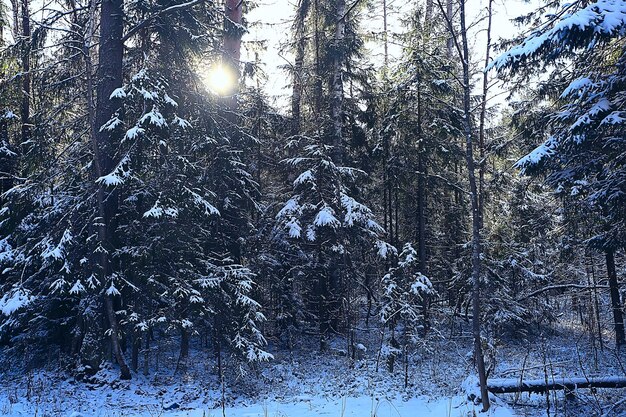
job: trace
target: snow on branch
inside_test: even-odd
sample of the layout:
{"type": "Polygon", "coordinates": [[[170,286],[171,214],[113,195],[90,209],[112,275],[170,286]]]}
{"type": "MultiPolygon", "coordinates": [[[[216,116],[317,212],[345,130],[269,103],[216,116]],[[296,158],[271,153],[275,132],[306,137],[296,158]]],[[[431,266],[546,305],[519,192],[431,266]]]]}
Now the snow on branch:
{"type": "Polygon", "coordinates": [[[125,179],[129,177],[131,173],[131,169],[126,166],[130,164],[130,157],[126,154],[111,173],[107,175],[100,177],[96,180],[96,183],[107,186],[115,186],[124,184],[125,179]]]}
{"type": "Polygon", "coordinates": [[[3,295],[0,299],[0,311],[3,315],[8,316],[12,314],[16,311],[26,306],[35,300],[36,297],[32,296],[28,290],[21,288],[16,288],[3,295]]]}
{"type": "Polygon", "coordinates": [[[561,18],[549,28],[543,28],[533,33],[520,44],[508,50],[493,61],[487,66],[486,72],[494,68],[498,71],[511,67],[518,63],[522,63],[528,59],[541,55],[547,55],[553,58],[557,58],[565,52],[580,49],[592,49],[598,40],[611,38],[624,35],[626,27],[626,0],[597,0],[569,14],[568,11],[582,2],[567,3],[561,11],[561,18]]]}

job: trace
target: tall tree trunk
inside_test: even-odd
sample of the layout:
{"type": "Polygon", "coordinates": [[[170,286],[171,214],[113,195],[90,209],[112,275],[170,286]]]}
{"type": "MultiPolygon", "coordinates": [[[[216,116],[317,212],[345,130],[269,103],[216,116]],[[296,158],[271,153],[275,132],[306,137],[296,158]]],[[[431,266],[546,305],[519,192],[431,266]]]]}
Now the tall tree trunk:
{"type": "MultiPolygon", "coordinates": [[[[479,210],[481,217],[481,228],[484,224],[484,204],[485,198],[484,181],[486,164],[485,149],[487,99],[489,88],[489,84],[488,71],[483,71],[483,81],[481,103],[479,134],[479,154],[480,158],[479,171],[479,210]]],[[[489,0],[488,5],[488,16],[487,39],[485,59],[485,68],[489,65],[490,61],[491,45],[492,20],[493,0],[489,0]]]]}
{"type": "Polygon", "coordinates": [[[21,33],[20,28],[20,19],[19,0],[10,0],[12,7],[13,28],[12,32],[14,40],[17,41],[19,38],[21,33]]]}
{"type": "Polygon", "coordinates": [[[303,66],[305,51],[305,43],[304,36],[298,40],[294,70],[293,88],[291,100],[292,118],[292,122],[291,133],[293,136],[298,135],[301,131],[301,102],[303,87],[302,81],[303,71],[303,66]]]}
{"type": "Polygon", "coordinates": [[[384,71],[385,77],[388,70],[389,62],[388,39],[388,13],[387,0],[383,0],[383,35],[384,57],[384,71]]]}
{"type": "Polygon", "coordinates": [[[136,373],[138,369],[139,359],[139,353],[141,345],[141,336],[139,331],[135,331],[133,335],[132,343],[131,360],[131,367],[132,371],[136,373]]]}
{"type": "MultiPolygon", "coordinates": [[[[0,180],[0,196],[13,187],[13,176],[16,160],[15,155],[3,153],[0,157],[0,170],[7,174],[2,174],[2,178],[0,180]]],[[[2,117],[0,120],[0,146],[4,146],[8,149],[13,148],[10,144],[9,135],[8,122],[6,118],[2,117]]],[[[0,197],[0,204],[4,204],[5,199],[0,197]]]]}
{"type": "MultiPolygon", "coordinates": [[[[464,96],[463,104],[464,112],[464,125],[466,144],[466,161],[468,169],[468,174],[472,212],[472,323],[474,346],[474,352],[480,384],[483,411],[488,411],[490,405],[487,388],[487,380],[482,346],[481,323],[481,298],[480,294],[481,256],[482,252],[481,241],[481,217],[478,190],[475,171],[471,117],[470,57],[467,36],[465,0],[460,0],[460,17],[462,49],[463,84],[464,96]]],[[[449,15],[450,23],[452,18],[449,15]]]]}
{"type": "Polygon", "coordinates": [[[182,325],[180,329],[181,333],[180,346],[180,350],[178,362],[176,369],[176,371],[181,370],[186,373],[187,367],[187,363],[189,355],[190,345],[190,332],[182,325]]]}
{"type": "Polygon", "coordinates": [[[433,0],[426,0],[425,16],[425,20],[426,26],[430,26],[432,20],[433,14],[434,5],[433,0]]]}
{"type": "Polygon", "coordinates": [[[616,271],[614,255],[614,250],[606,250],[606,262],[608,279],[610,291],[612,309],[613,313],[614,325],[616,341],[616,345],[618,349],[626,345],[622,304],[619,289],[619,285],[616,271]]]}
{"type": "MultiPolygon", "coordinates": [[[[388,219],[391,223],[391,216],[388,212],[389,175],[388,171],[389,151],[389,139],[384,125],[382,125],[380,129],[382,133],[383,157],[383,205],[384,229],[389,233],[393,232],[388,224],[388,219]]],[[[386,0],[383,0],[382,4],[383,12],[383,40],[384,52],[383,81],[386,85],[387,80],[388,60],[388,49],[387,26],[387,4],[386,0]]],[[[387,102],[385,99],[382,104],[382,113],[384,117],[386,117],[387,109],[387,102]]],[[[382,88],[386,88],[385,84],[382,88]]]]}
{"type": "MultiPolygon", "coordinates": [[[[320,351],[323,352],[327,350],[328,346],[328,336],[330,329],[330,320],[329,307],[330,297],[329,284],[328,286],[329,278],[323,269],[319,275],[316,291],[317,292],[316,296],[318,303],[318,316],[320,336],[320,351]]],[[[324,265],[325,259],[322,248],[320,246],[318,255],[319,257],[318,261],[320,265],[324,265]]],[[[332,266],[331,268],[330,274],[332,274],[332,266]]]]}
{"type": "Polygon", "coordinates": [[[224,62],[232,72],[236,81],[232,94],[226,100],[227,109],[232,113],[230,117],[232,122],[236,121],[235,113],[238,107],[237,100],[239,89],[241,50],[241,44],[242,32],[241,28],[243,13],[243,0],[225,0],[225,7],[224,38],[223,42],[224,62]]]}
{"type": "MultiPolygon", "coordinates": [[[[123,0],[104,0],[101,5],[100,16],[100,28],[99,63],[96,76],[98,84],[96,88],[97,96],[95,114],[95,124],[94,157],[96,173],[99,178],[108,173],[114,168],[113,159],[117,142],[106,129],[100,131],[100,127],[109,121],[119,107],[119,100],[110,96],[114,90],[122,86],[123,66],[123,0]]],[[[97,190],[98,210],[98,240],[101,247],[99,251],[99,265],[102,282],[110,281],[112,272],[108,255],[113,248],[114,226],[114,220],[117,210],[117,196],[115,191],[107,191],[104,184],[100,183],[97,190]]],[[[110,336],[113,353],[120,368],[122,379],[131,379],[131,374],[125,360],[120,346],[118,321],[114,307],[112,295],[104,293],[105,308],[110,327],[110,336]]]]}
{"type": "MultiPolygon", "coordinates": [[[[332,47],[331,77],[329,86],[330,94],[330,112],[331,126],[330,137],[332,148],[332,159],[335,165],[341,166],[343,161],[343,105],[344,99],[343,76],[343,69],[345,62],[344,42],[345,34],[346,4],[345,0],[335,0],[335,11],[336,21],[332,47]]],[[[337,330],[340,305],[338,295],[340,288],[341,267],[342,259],[335,256],[330,260],[329,277],[326,297],[329,311],[330,327],[333,331],[337,330]]],[[[336,199],[339,200],[340,196],[336,194],[336,199]]]]}
{"type": "Polygon", "coordinates": [[[591,263],[591,285],[593,293],[594,319],[595,317],[596,326],[598,334],[598,339],[600,344],[601,350],[604,350],[604,343],[602,335],[599,304],[597,282],[596,278],[595,265],[595,260],[592,253],[589,254],[589,259],[591,263]]]}
{"type": "Polygon", "coordinates": [[[30,13],[29,0],[21,0],[21,29],[22,53],[21,57],[22,71],[22,86],[21,115],[21,145],[25,147],[30,138],[31,127],[30,118],[31,77],[30,68],[31,37],[30,22],[30,13]]]}
{"type": "Polygon", "coordinates": [[[319,128],[321,124],[322,108],[322,97],[323,93],[322,78],[322,72],[320,34],[320,9],[319,0],[314,0],[314,29],[315,63],[314,95],[315,97],[314,101],[315,119],[316,124],[319,128]]]}
{"type": "Polygon", "coordinates": [[[345,34],[346,4],[345,0],[335,0],[336,23],[333,41],[331,75],[330,96],[330,112],[332,127],[333,162],[337,165],[342,165],[343,127],[343,102],[344,98],[343,79],[343,67],[345,63],[345,47],[344,42],[345,34]]]}
{"type": "Polygon", "coordinates": [[[426,225],[425,210],[426,200],[425,196],[426,190],[426,172],[426,164],[424,163],[425,155],[423,132],[423,107],[421,91],[421,83],[418,83],[418,90],[417,94],[418,106],[417,112],[418,118],[418,169],[417,210],[417,234],[419,265],[419,272],[426,275],[426,265],[427,261],[426,254],[426,225]]]}
{"type": "Polygon", "coordinates": [[[131,379],[131,374],[122,352],[120,343],[118,322],[116,316],[113,304],[113,299],[111,296],[105,295],[105,305],[107,316],[109,320],[111,338],[113,353],[117,362],[120,367],[121,376],[119,377],[123,380],[127,380],[131,379]]]}
{"type": "Polygon", "coordinates": [[[149,375],[150,353],[150,333],[151,332],[147,331],[143,334],[145,334],[145,344],[144,351],[143,368],[143,372],[144,376],[148,376],[149,375]]]}
{"type": "MultiPolygon", "coordinates": [[[[454,44],[454,28],[450,26],[450,35],[447,40],[447,55],[450,59],[451,58],[453,54],[454,44]]],[[[446,13],[450,20],[450,22],[452,22],[453,10],[453,0],[447,0],[446,7],[446,13]]]]}
{"type": "MultiPolygon", "coordinates": [[[[230,96],[224,97],[222,99],[226,109],[226,120],[231,124],[228,128],[233,139],[236,139],[240,137],[236,128],[239,124],[238,101],[241,74],[240,70],[243,8],[244,0],[225,0],[225,7],[224,35],[223,44],[223,63],[233,75],[234,83],[230,96]]],[[[242,264],[242,244],[239,238],[232,241],[229,249],[231,257],[235,263],[242,264]]],[[[253,149],[246,148],[245,152],[251,152],[253,149]]]]}
{"type": "Polygon", "coordinates": [[[300,0],[295,22],[296,46],[295,59],[293,73],[293,85],[291,101],[292,117],[292,123],[291,134],[295,136],[299,134],[301,130],[301,102],[303,90],[303,72],[306,47],[305,23],[310,3],[309,0],[300,0]]]}

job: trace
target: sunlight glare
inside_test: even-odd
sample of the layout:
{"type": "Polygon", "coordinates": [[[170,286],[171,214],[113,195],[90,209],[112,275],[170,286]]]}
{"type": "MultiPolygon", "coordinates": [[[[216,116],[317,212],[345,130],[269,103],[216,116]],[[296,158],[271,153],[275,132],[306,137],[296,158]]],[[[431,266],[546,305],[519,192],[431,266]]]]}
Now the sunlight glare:
{"type": "Polygon", "coordinates": [[[235,88],[236,84],[236,80],[232,71],[226,66],[222,64],[217,64],[209,69],[205,79],[206,86],[217,95],[224,96],[231,94],[235,88]]]}

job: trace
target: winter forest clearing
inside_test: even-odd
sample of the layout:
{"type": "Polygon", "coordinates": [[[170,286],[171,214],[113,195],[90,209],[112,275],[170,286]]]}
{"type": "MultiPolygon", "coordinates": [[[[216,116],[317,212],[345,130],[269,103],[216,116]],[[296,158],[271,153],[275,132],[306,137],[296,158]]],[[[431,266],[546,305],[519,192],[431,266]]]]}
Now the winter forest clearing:
{"type": "Polygon", "coordinates": [[[411,0],[0,0],[0,415],[82,417],[149,416],[305,417],[626,416],[626,338],[624,330],[626,241],[626,0],[411,0]]]}

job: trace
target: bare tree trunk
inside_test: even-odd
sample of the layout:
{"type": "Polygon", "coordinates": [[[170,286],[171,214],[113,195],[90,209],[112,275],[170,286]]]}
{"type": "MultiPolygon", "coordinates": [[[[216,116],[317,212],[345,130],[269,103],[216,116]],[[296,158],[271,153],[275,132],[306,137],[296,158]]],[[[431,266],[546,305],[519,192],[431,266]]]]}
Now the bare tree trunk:
{"type": "MultiPolygon", "coordinates": [[[[450,35],[447,40],[447,53],[448,57],[452,57],[453,53],[454,43],[454,28],[450,26],[450,35]]],[[[453,13],[453,0],[447,0],[446,9],[446,13],[448,17],[449,15],[449,19],[452,19],[453,13]]],[[[452,20],[449,21],[452,22],[452,20]]]]}
{"type": "Polygon", "coordinates": [[[330,106],[332,130],[333,162],[337,165],[342,165],[343,119],[343,102],[344,98],[343,79],[343,65],[345,64],[344,43],[345,34],[346,4],[345,0],[335,0],[335,9],[337,18],[333,42],[333,57],[331,70],[330,101],[330,106]]]}
{"type": "MultiPolygon", "coordinates": [[[[479,206],[481,218],[481,228],[484,224],[484,201],[485,199],[484,182],[486,162],[485,153],[485,137],[486,123],[487,101],[489,86],[488,71],[483,71],[483,80],[480,117],[479,138],[479,154],[480,158],[479,171],[479,206]]],[[[488,5],[488,15],[487,40],[485,60],[485,68],[489,65],[490,61],[491,45],[492,20],[493,0],[489,0],[488,5]]]]}
{"type": "MultiPolygon", "coordinates": [[[[10,155],[3,153],[0,157],[0,169],[3,173],[0,182],[0,204],[4,205],[6,199],[1,196],[7,191],[12,188],[14,183],[13,178],[17,162],[16,155],[10,155]]],[[[0,120],[0,146],[4,146],[8,149],[14,148],[10,144],[8,120],[3,117],[0,120]]],[[[4,275],[0,271],[0,276],[4,275]]]]}
{"type": "Polygon", "coordinates": [[[291,100],[292,118],[292,124],[291,133],[293,136],[298,135],[301,131],[301,102],[303,87],[302,82],[304,57],[305,53],[305,42],[303,37],[298,42],[296,53],[295,65],[294,70],[293,88],[291,100]]]}
{"type": "Polygon", "coordinates": [[[30,120],[31,75],[30,70],[31,35],[30,24],[30,15],[29,0],[21,0],[21,41],[23,42],[21,59],[22,69],[22,89],[21,112],[21,142],[22,146],[26,146],[30,138],[31,125],[30,120]]]}
{"type": "Polygon", "coordinates": [[[599,341],[601,350],[604,350],[604,345],[601,326],[598,293],[597,283],[595,269],[595,260],[592,253],[590,253],[589,258],[591,262],[591,276],[592,280],[591,282],[593,289],[593,303],[595,312],[594,316],[595,318],[599,341]]]}
{"type": "MultiPolygon", "coordinates": [[[[487,411],[490,406],[487,388],[487,379],[482,349],[480,280],[481,272],[481,217],[478,191],[475,170],[471,116],[470,58],[467,35],[465,4],[466,0],[460,0],[460,16],[462,51],[461,57],[463,70],[464,110],[464,126],[466,141],[466,161],[468,169],[468,176],[470,187],[470,195],[472,211],[472,323],[474,342],[474,352],[480,384],[483,411],[487,411]]],[[[451,16],[449,17],[451,23],[451,16]]]]}
{"type": "Polygon", "coordinates": [[[236,118],[234,113],[238,109],[237,98],[239,87],[241,51],[241,43],[242,33],[241,28],[243,13],[243,0],[226,0],[225,4],[224,41],[223,39],[224,55],[224,62],[230,69],[233,72],[236,84],[231,95],[226,101],[227,108],[232,113],[231,117],[233,122],[236,118]]]}
{"type": "MultiPolygon", "coordinates": [[[[320,338],[320,351],[323,352],[327,350],[328,346],[328,336],[330,329],[330,316],[329,312],[330,294],[328,282],[329,282],[329,278],[326,274],[326,270],[320,270],[317,284],[316,295],[318,306],[318,315],[320,338]]],[[[318,246],[318,261],[320,265],[324,265],[325,259],[322,248],[318,246]]],[[[333,274],[332,266],[329,274],[333,274]]]]}
{"type": "Polygon", "coordinates": [[[425,157],[424,155],[425,151],[423,133],[423,107],[421,89],[421,83],[418,83],[418,90],[417,94],[418,106],[417,112],[418,118],[418,175],[417,198],[417,234],[419,265],[419,272],[426,275],[426,266],[427,262],[426,253],[426,229],[425,210],[426,200],[425,196],[426,190],[426,172],[425,174],[426,166],[424,162],[425,157]]]}
{"type": "Polygon", "coordinates": [[[141,345],[141,338],[140,333],[136,331],[133,335],[132,343],[131,362],[131,367],[132,371],[136,373],[138,369],[139,361],[139,352],[141,345]]]}
{"type": "MultiPolygon", "coordinates": [[[[344,99],[343,76],[343,67],[345,63],[344,43],[345,33],[346,5],[345,0],[335,0],[335,12],[336,20],[332,48],[333,48],[329,89],[330,95],[331,143],[333,147],[332,158],[335,165],[340,166],[343,161],[343,105],[344,99]]],[[[340,288],[341,266],[341,260],[334,257],[330,261],[330,267],[327,294],[328,313],[330,320],[330,327],[333,331],[337,331],[340,306],[338,294],[340,288]]],[[[339,194],[335,197],[339,199],[339,194]]]]}
{"type": "Polygon", "coordinates": [[[304,61],[306,49],[305,22],[309,11],[310,0],[300,0],[295,22],[296,46],[295,60],[293,74],[293,88],[291,101],[292,115],[292,125],[291,134],[296,135],[300,133],[301,129],[301,103],[303,88],[303,75],[304,61]]]}
{"type": "Polygon", "coordinates": [[[384,55],[384,72],[386,76],[389,64],[388,40],[388,13],[387,0],[383,0],[383,33],[384,55]]]}
{"type": "Polygon", "coordinates": [[[13,36],[15,42],[19,39],[21,33],[20,28],[20,19],[19,0],[10,0],[11,2],[12,8],[13,28],[13,36]]]}
{"type": "Polygon", "coordinates": [[[181,359],[186,360],[186,357],[187,359],[189,355],[190,341],[190,335],[189,331],[185,328],[181,328],[181,344],[180,355],[181,359]]]}
{"type": "Polygon", "coordinates": [[[611,301],[614,321],[614,325],[616,341],[616,345],[618,349],[626,345],[621,297],[620,298],[619,285],[615,266],[614,251],[612,250],[606,250],[606,258],[607,272],[610,290],[611,301]]]}
{"type": "MultiPolygon", "coordinates": [[[[388,234],[390,243],[393,244],[393,217],[391,209],[391,184],[389,168],[390,150],[389,135],[384,127],[385,126],[381,126],[383,151],[383,203],[384,227],[388,234]]],[[[389,60],[388,45],[388,14],[387,1],[383,0],[382,6],[383,8],[383,35],[384,57],[383,76],[384,88],[387,88],[387,80],[389,60]]],[[[383,115],[387,115],[387,101],[385,98],[382,104],[383,115]]]]}
{"type": "MultiPolygon", "coordinates": [[[[233,75],[234,83],[230,96],[221,98],[226,110],[225,118],[231,125],[228,129],[233,138],[239,138],[236,127],[240,123],[238,111],[238,99],[240,88],[241,74],[240,70],[241,54],[241,41],[243,32],[242,28],[243,18],[243,6],[244,0],[226,0],[224,5],[225,9],[224,33],[223,46],[223,63],[233,75]]],[[[242,245],[239,239],[232,242],[229,249],[230,254],[235,263],[242,264],[242,245]]],[[[249,152],[253,149],[245,149],[249,152]]]]}
{"type": "Polygon", "coordinates": [[[186,328],[181,326],[180,331],[181,331],[180,350],[178,362],[176,368],[176,373],[180,369],[185,373],[187,369],[187,361],[189,356],[190,342],[190,333],[186,328]]]}
{"type": "Polygon", "coordinates": [[[127,365],[120,346],[119,327],[113,305],[113,300],[111,296],[105,295],[105,305],[110,327],[111,338],[113,353],[120,368],[121,374],[120,379],[127,380],[131,379],[131,375],[130,370],[127,365]]]}
{"type": "Polygon", "coordinates": [[[146,330],[145,335],[145,345],[144,350],[143,369],[143,373],[146,377],[149,373],[149,369],[150,349],[150,332],[146,330]]]}
{"type": "Polygon", "coordinates": [[[426,0],[425,17],[425,21],[427,26],[429,26],[433,16],[433,11],[434,7],[433,0],[426,0]]]}
{"type": "MultiPolygon", "coordinates": [[[[123,64],[123,0],[104,0],[101,5],[100,16],[100,30],[99,61],[97,72],[97,97],[95,111],[95,138],[92,142],[93,146],[96,175],[100,177],[111,171],[114,167],[113,158],[116,146],[115,140],[106,129],[100,130],[101,126],[111,119],[118,107],[118,99],[110,97],[114,90],[122,86],[123,64]]],[[[98,205],[98,241],[100,246],[99,267],[103,284],[110,279],[111,269],[108,254],[113,247],[112,241],[114,233],[113,220],[117,211],[117,196],[115,191],[107,192],[106,185],[99,183],[97,195],[98,205]]],[[[110,335],[113,353],[120,368],[122,379],[131,379],[131,374],[121,350],[119,336],[119,328],[113,302],[112,296],[105,293],[104,298],[106,312],[110,327],[110,335]]]]}

